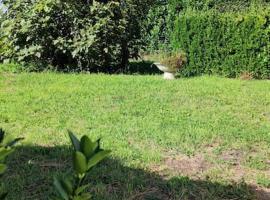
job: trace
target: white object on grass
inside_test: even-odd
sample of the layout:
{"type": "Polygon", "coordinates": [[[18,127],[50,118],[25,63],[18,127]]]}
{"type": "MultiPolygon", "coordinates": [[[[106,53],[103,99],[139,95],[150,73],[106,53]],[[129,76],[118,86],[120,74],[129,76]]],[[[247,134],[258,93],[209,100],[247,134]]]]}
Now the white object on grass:
{"type": "Polygon", "coordinates": [[[155,64],[158,68],[160,70],[164,72],[164,76],[163,74],[164,79],[169,80],[173,80],[175,79],[175,75],[177,70],[163,65],[160,63],[154,63],[154,66],[155,64]]]}

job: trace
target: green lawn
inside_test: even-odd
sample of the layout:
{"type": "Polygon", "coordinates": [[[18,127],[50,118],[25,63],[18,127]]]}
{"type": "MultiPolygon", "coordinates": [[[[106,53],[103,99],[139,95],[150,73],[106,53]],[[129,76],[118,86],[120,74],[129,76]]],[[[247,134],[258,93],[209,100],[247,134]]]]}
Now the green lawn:
{"type": "Polygon", "coordinates": [[[206,76],[165,82],[160,76],[144,76],[68,74],[40,73],[26,74],[0,73],[0,126],[14,136],[22,136],[26,139],[9,160],[9,169],[4,179],[9,191],[9,200],[40,199],[47,199],[53,192],[51,184],[53,176],[64,173],[70,164],[70,144],[67,134],[67,128],[79,134],[86,134],[95,139],[102,137],[103,147],[113,151],[112,156],[94,170],[89,179],[95,199],[118,200],[130,200],[145,199],[149,200],[184,199],[240,199],[267,199],[270,185],[270,81],[247,81],[206,76]],[[259,189],[256,193],[255,188],[259,189]]]}

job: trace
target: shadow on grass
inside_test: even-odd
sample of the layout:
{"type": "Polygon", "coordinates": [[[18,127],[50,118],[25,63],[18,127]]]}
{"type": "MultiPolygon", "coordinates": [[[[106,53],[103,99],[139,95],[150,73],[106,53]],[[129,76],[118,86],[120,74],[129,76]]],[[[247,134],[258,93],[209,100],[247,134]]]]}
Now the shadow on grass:
{"type": "Polygon", "coordinates": [[[75,67],[70,67],[66,69],[58,69],[54,70],[57,72],[66,73],[73,73],[88,72],[95,73],[114,74],[134,75],[155,75],[162,74],[162,73],[157,67],[152,64],[155,62],[149,61],[131,61],[126,68],[115,68],[111,67],[105,68],[93,68],[83,71],[75,67]]]}
{"type": "Polygon", "coordinates": [[[76,73],[85,72],[98,73],[113,74],[117,74],[122,73],[120,74],[135,75],[150,75],[161,74],[157,67],[153,65],[154,61],[149,61],[139,60],[137,61],[130,61],[127,67],[123,69],[119,68],[110,67],[98,68],[98,67],[86,69],[80,69],[76,66],[68,66],[64,68],[55,68],[57,67],[51,68],[47,68],[42,65],[42,67],[32,66],[30,63],[27,67],[17,64],[1,64],[1,61],[0,64],[0,73],[3,72],[16,73],[25,72],[39,72],[48,71],[64,73],[76,73]]]}
{"type": "MultiPolygon", "coordinates": [[[[247,184],[235,184],[229,185],[216,183],[206,180],[192,180],[186,177],[175,177],[170,179],[166,179],[160,175],[141,169],[125,166],[118,160],[112,159],[108,159],[94,169],[88,178],[89,182],[92,184],[91,191],[94,195],[94,200],[139,200],[143,199],[148,200],[197,200],[201,199],[218,200],[226,199],[243,200],[253,199],[252,190],[247,184]]],[[[70,169],[71,161],[70,159],[71,149],[67,147],[42,147],[37,146],[33,147],[21,147],[9,158],[9,169],[4,178],[5,184],[8,186],[9,194],[8,200],[18,199],[22,200],[27,199],[47,199],[53,194],[52,177],[66,172],[70,169]]]]}

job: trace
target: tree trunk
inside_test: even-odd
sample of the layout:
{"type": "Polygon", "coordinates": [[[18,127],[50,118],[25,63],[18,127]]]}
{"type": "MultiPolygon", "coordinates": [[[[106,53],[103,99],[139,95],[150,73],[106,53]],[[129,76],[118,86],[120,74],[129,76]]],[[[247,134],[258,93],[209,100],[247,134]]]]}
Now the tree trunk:
{"type": "Polygon", "coordinates": [[[122,41],[122,51],[121,49],[122,53],[122,57],[120,67],[122,70],[126,69],[127,65],[128,67],[129,53],[128,44],[125,40],[123,43],[122,41]]]}

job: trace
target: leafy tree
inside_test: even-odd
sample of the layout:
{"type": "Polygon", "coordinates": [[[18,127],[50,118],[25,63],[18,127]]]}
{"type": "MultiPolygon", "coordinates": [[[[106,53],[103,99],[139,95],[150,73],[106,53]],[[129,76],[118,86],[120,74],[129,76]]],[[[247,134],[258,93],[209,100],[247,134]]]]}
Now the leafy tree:
{"type": "Polygon", "coordinates": [[[3,59],[14,60],[18,62],[39,64],[41,69],[48,65],[61,70],[68,70],[72,69],[77,70],[107,71],[111,72],[126,67],[129,58],[137,58],[140,50],[145,44],[143,37],[143,21],[154,0],[102,0],[98,1],[92,0],[35,0],[31,1],[27,0],[3,0],[8,10],[5,15],[6,20],[3,22],[2,26],[6,36],[4,41],[6,45],[11,47],[11,51],[6,51],[1,55],[3,59]]]}

